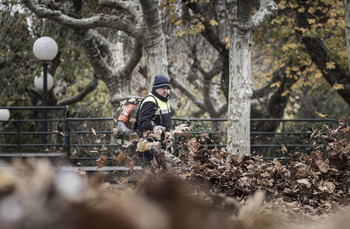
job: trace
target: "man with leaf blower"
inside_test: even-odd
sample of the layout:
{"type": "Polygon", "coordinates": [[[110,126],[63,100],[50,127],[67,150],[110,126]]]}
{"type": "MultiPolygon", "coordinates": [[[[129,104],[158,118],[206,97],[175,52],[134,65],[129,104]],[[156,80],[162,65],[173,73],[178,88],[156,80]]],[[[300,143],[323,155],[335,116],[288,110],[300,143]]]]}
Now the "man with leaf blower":
{"type": "Polygon", "coordinates": [[[169,103],[170,95],[169,96],[170,85],[170,81],[166,76],[162,75],[157,75],[154,80],[152,90],[146,97],[141,104],[140,109],[138,113],[137,124],[138,130],[142,131],[146,137],[147,141],[151,142],[160,141],[160,144],[156,144],[152,145],[151,149],[143,152],[138,152],[138,155],[143,165],[151,165],[151,161],[155,158],[158,162],[159,158],[156,156],[163,151],[161,150],[166,150],[166,146],[167,140],[165,132],[169,132],[171,125],[171,119],[172,115],[169,103]]]}

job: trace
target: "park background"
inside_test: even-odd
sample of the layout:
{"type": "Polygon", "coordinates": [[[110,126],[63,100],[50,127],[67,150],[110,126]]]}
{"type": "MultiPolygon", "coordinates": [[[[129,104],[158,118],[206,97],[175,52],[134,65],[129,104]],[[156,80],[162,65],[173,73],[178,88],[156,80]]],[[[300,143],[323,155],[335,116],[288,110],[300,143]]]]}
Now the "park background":
{"type": "MultiPolygon", "coordinates": [[[[240,80],[231,77],[230,65],[249,67],[244,76],[251,76],[252,90],[243,91],[243,100],[249,101],[249,112],[242,115],[246,118],[330,118],[346,122],[350,103],[349,63],[348,58],[346,1],[205,1],[83,1],[13,1],[1,2],[0,103],[2,107],[42,106],[41,93],[34,86],[33,81],[42,71],[42,63],[35,58],[32,50],[35,40],[43,36],[50,36],[57,42],[59,49],[58,55],[50,62],[48,71],[54,77],[54,87],[48,93],[48,106],[69,106],[71,117],[111,117],[127,94],[146,96],[155,73],[167,74],[171,80],[171,105],[174,116],[188,118],[233,118],[226,113],[230,103],[241,99],[230,94],[230,87],[240,80]],[[239,40],[248,45],[246,56],[234,56],[229,51],[233,42],[239,40]],[[254,24],[254,15],[276,9],[274,13],[254,24]]],[[[286,168],[277,161],[265,163],[254,157],[244,156],[242,161],[235,158],[228,168],[223,165],[225,153],[216,149],[194,159],[200,161],[196,172],[179,176],[190,182],[198,181],[201,192],[213,184],[211,191],[233,197],[245,204],[248,197],[261,188],[275,205],[271,208],[285,204],[286,209],[278,209],[288,223],[303,219],[310,220],[346,206],[348,195],[347,149],[348,143],[335,138],[341,133],[348,137],[346,124],[341,124],[342,128],[327,137],[327,141],[335,146],[321,151],[315,150],[310,156],[299,159],[286,168]],[[326,158],[322,156],[325,151],[332,157],[326,158]],[[208,169],[200,170],[203,165],[208,169]],[[215,155],[215,160],[208,155],[215,155]]],[[[52,185],[41,186],[33,180],[32,187],[15,180],[29,178],[21,173],[3,173],[8,183],[1,189],[2,193],[23,201],[22,213],[40,202],[44,207],[39,212],[59,206],[56,199],[41,199],[39,189],[49,197],[52,190],[68,204],[61,207],[60,216],[65,216],[65,209],[75,206],[76,198],[88,208],[85,217],[89,215],[89,205],[85,205],[91,196],[68,196],[66,191],[48,165],[38,163],[28,168],[33,178],[45,179],[44,174],[54,174],[46,179],[52,185]],[[39,198],[30,203],[23,189],[33,187],[31,194],[39,198]]],[[[211,207],[220,202],[215,210],[223,210],[237,217],[239,223],[245,210],[239,210],[236,204],[218,194],[202,198],[202,203],[208,201],[211,207]]],[[[280,124],[272,123],[253,126],[248,129],[263,131],[280,129],[280,124]]],[[[254,212],[255,207],[264,201],[258,193],[248,212],[254,212]]],[[[7,199],[0,206],[16,208],[18,202],[7,199]]],[[[160,191],[156,199],[167,206],[166,195],[160,191]]],[[[13,221],[5,214],[4,218],[13,223],[24,222],[21,213],[13,221]]],[[[254,222],[266,222],[248,219],[248,224],[237,224],[243,227],[255,227],[254,222]]],[[[186,145],[193,154],[198,150],[196,142],[186,145]]],[[[266,212],[259,211],[250,215],[261,220],[266,212]]],[[[150,189],[148,197],[153,198],[157,190],[170,190],[161,188],[155,190],[146,185],[150,189]]],[[[185,204],[176,209],[167,209],[173,213],[189,208],[185,204]]],[[[171,222],[180,222],[179,215],[174,214],[171,222]]],[[[39,115],[28,111],[28,118],[39,115]]],[[[98,187],[90,193],[100,193],[98,187]]],[[[50,118],[54,117],[56,113],[49,113],[50,118]]],[[[31,225],[37,225],[34,217],[31,225]]]]}

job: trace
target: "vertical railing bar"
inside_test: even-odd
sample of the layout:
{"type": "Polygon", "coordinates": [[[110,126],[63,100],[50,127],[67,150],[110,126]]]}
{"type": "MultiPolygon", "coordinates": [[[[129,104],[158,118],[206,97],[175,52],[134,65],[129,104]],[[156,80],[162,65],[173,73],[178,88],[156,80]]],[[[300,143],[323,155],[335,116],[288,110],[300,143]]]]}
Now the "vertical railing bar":
{"type": "MultiPolygon", "coordinates": [[[[174,140],[174,146],[173,147],[174,151],[174,155],[177,156],[178,156],[177,151],[177,137],[175,133],[174,140]]],[[[177,122],[175,118],[174,123],[175,128],[177,126],[177,122]]]]}
{"type": "Polygon", "coordinates": [[[19,154],[21,151],[21,142],[20,144],[21,139],[20,135],[21,135],[20,125],[21,125],[20,115],[21,115],[20,109],[17,109],[17,116],[18,114],[17,121],[17,150],[19,154]]]}
{"type": "Polygon", "coordinates": [[[282,144],[285,145],[286,145],[285,142],[285,122],[286,121],[282,120],[282,144]]]}
{"type": "Polygon", "coordinates": [[[67,134],[66,127],[66,121],[67,123],[66,114],[67,116],[66,112],[66,108],[67,107],[63,108],[63,127],[62,131],[63,135],[63,145],[66,149],[66,137],[67,139],[66,134],[67,134]]]}
{"type": "Polygon", "coordinates": [[[69,107],[67,104],[66,109],[66,114],[65,118],[66,128],[66,134],[65,132],[66,140],[66,146],[67,158],[69,161],[71,156],[70,141],[70,135],[69,120],[68,121],[69,115],[69,107]]]}

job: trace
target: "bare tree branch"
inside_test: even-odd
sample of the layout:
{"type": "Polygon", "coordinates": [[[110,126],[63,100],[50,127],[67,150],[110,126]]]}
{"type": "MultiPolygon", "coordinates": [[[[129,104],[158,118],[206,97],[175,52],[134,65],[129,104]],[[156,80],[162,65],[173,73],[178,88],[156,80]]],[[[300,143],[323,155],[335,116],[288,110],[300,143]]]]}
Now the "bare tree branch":
{"type": "Polygon", "coordinates": [[[120,30],[133,37],[141,41],[145,39],[145,35],[143,29],[138,25],[134,24],[131,22],[126,22],[118,17],[116,16],[101,14],[87,18],[78,19],[73,17],[70,17],[57,10],[51,10],[45,7],[34,4],[32,0],[23,0],[23,3],[33,12],[39,16],[44,18],[48,18],[59,23],[67,26],[73,29],[90,29],[100,27],[105,27],[114,28],[120,30]]]}
{"type": "Polygon", "coordinates": [[[226,113],[228,109],[228,103],[227,102],[223,104],[222,104],[220,108],[219,106],[218,112],[217,112],[219,116],[220,117],[226,114],[226,113]]]}
{"type": "Polygon", "coordinates": [[[160,43],[162,39],[163,32],[161,28],[161,18],[159,17],[158,10],[158,1],[156,0],[140,0],[140,2],[142,6],[144,14],[144,20],[145,24],[147,27],[148,39],[147,46],[152,46],[157,43],[160,43]]]}
{"type": "MultiPolygon", "coordinates": [[[[201,32],[201,35],[206,38],[209,43],[220,53],[228,52],[227,51],[225,47],[225,44],[221,41],[220,40],[216,32],[214,32],[213,27],[205,17],[204,20],[200,21],[203,23],[204,27],[204,31],[201,32]]],[[[197,15],[204,15],[200,8],[200,4],[196,3],[198,2],[192,1],[182,0],[183,3],[188,7],[197,15]]]]}
{"type": "Polygon", "coordinates": [[[68,98],[61,100],[57,102],[57,106],[61,106],[73,104],[79,101],[80,101],[91,92],[97,88],[98,84],[98,80],[94,75],[88,85],[84,88],[83,89],[80,93],[70,98],[68,98]]]}
{"type": "Polygon", "coordinates": [[[99,4],[104,6],[108,6],[108,7],[124,11],[125,12],[132,16],[137,22],[137,23],[141,23],[142,21],[142,17],[141,6],[139,2],[137,1],[130,1],[110,0],[99,0],[99,4]]]}
{"type": "Polygon", "coordinates": [[[265,23],[269,21],[277,15],[278,7],[276,3],[272,0],[260,0],[260,6],[258,12],[255,14],[253,16],[251,20],[252,24],[252,30],[254,33],[265,23]]]}
{"type": "Polygon", "coordinates": [[[97,40],[101,40],[98,42],[103,42],[102,40],[104,39],[103,36],[92,30],[86,30],[88,31],[83,31],[79,34],[81,37],[81,43],[86,50],[86,54],[88,58],[90,63],[93,67],[95,71],[98,76],[104,76],[112,73],[112,70],[106,64],[103,58],[99,49],[96,44],[97,40]]]}
{"type": "Polygon", "coordinates": [[[143,49],[142,43],[136,40],[135,43],[134,47],[133,54],[122,71],[121,75],[127,77],[125,76],[129,76],[137,65],[142,57],[143,49]]]}
{"type": "Polygon", "coordinates": [[[213,101],[211,97],[212,81],[213,77],[219,73],[220,71],[220,57],[218,57],[214,64],[212,68],[209,72],[207,72],[203,69],[201,67],[198,69],[201,69],[201,73],[203,74],[204,78],[202,93],[204,100],[204,104],[205,102],[208,111],[211,117],[218,117],[219,114],[218,113],[214,106],[213,101]]]}
{"type": "Polygon", "coordinates": [[[206,80],[212,80],[213,77],[221,73],[222,69],[222,60],[220,56],[215,60],[215,61],[212,68],[209,72],[206,71],[199,65],[198,69],[203,75],[206,80]]]}
{"type": "Polygon", "coordinates": [[[206,110],[206,107],[203,101],[200,100],[197,95],[196,95],[189,89],[183,84],[179,81],[175,75],[171,75],[170,80],[171,78],[171,84],[175,86],[174,87],[178,88],[183,93],[190,99],[201,109],[206,110]]]}

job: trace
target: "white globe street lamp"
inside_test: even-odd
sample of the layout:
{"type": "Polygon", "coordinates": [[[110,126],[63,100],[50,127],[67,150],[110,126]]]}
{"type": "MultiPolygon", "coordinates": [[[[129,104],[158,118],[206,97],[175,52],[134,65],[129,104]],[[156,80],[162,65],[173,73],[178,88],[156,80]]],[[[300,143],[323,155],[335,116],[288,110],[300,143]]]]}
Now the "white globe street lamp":
{"type": "Polygon", "coordinates": [[[56,42],[52,38],[45,36],[36,40],[33,46],[33,50],[34,54],[39,60],[48,61],[53,60],[56,56],[58,52],[58,47],[56,42]]]}
{"type": "MultiPolygon", "coordinates": [[[[53,60],[56,56],[58,52],[58,47],[56,42],[52,38],[45,36],[36,40],[33,46],[33,50],[34,54],[39,60],[43,61],[43,83],[43,87],[42,104],[45,108],[47,106],[47,100],[48,80],[47,67],[48,63],[46,62],[53,60]]],[[[43,111],[43,132],[47,132],[47,110],[48,109],[44,108],[43,111]]],[[[46,142],[46,137],[43,133],[42,138],[42,143],[45,144],[46,142]]],[[[37,89],[39,89],[40,85],[38,85],[37,89]]]]}
{"type": "MultiPolygon", "coordinates": [[[[43,91],[44,89],[44,75],[42,71],[41,76],[35,76],[34,81],[35,88],[40,91],[43,91]]],[[[54,84],[54,81],[52,76],[50,75],[52,74],[47,73],[47,90],[53,89],[52,88],[54,84]]]]}
{"type": "Polygon", "coordinates": [[[9,120],[10,116],[10,111],[7,109],[0,109],[0,119],[1,121],[5,121],[9,120]]]}
{"type": "Polygon", "coordinates": [[[43,61],[43,69],[44,67],[43,76],[43,106],[47,106],[47,92],[48,88],[47,75],[47,61],[49,61],[53,60],[56,56],[58,52],[58,47],[56,42],[52,38],[45,36],[36,40],[33,46],[33,50],[34,54],[39,60],[43,61]]]}

